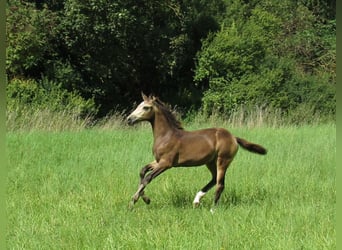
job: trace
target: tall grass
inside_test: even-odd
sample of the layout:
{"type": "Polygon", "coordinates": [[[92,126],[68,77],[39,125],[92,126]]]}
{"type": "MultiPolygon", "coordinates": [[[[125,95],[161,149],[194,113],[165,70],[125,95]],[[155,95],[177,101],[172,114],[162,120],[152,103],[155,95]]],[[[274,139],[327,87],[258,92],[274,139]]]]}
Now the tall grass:
{"type": "Polygon", "coordinates": [[[196,112],[192,115],[191,113],[186,120],[191,124],[203,124],[208,123],[212,126],[219,126],[223,124],[229,127],[245,127],[249,128],[260,127],[278,127],[299,125],[317,124],[335,122],[335,117],[325,115],[314,111],[313,108],[306,105],[302,105],[295,110],[289,113],[285,113],[279,109],[265,106],[260,106],[248,107],[242,106],[236,110],[232,111],[230,115],[225,114],[216,110],[215,110],[209,115],[202,112],[196,112]]]}
{"type": "MultiPolygon", "coordinates": [[[[139,200],[132,212],[126,208],[132,195],[136,191],[140,167],[153,160],[151,152],[152,134],[149,127],[122,128],[98,127],[76,131],[48,132],[37,131],[25,132],[8,132],[7,145],[9,164],[7,192],[7,203],[8,225],[7,244],[9,249],[281,249],[336,249],[335,213],[336,197],[335,179],[336,137],[334,124],[317,125],[270,127],[231,127],[233,134],[263,145],[269,150],[266,156],[255,155],[240,149],[227,174],[225,190],[214,214],[210,213],[214,192],[209,192],[198,209],[192,209],[192,200],[196,192],[209,181],[210,175],[205,167],[171,169],[160,176],[145,189],[152,201],[149,207],[139,200]]],[[[188,124],[189,129],[212,126],[210,122],[188,124]]]]}
{"type": "MultiPolygon", "coordinates": [[[[262,127],[277,127],[297,125],[318,124],[335,122],[334,117],[327,117],[315,112],[308,107],[298,107],[297,111],[289,114],[285,114],[277,109],[258,106],[251,108],[247,108],[243,106],[231,113],[229,117],[219,112],[215,111],[208,115],[202,112],[195,112],[186,114],[184,120],[185,126],[199,127],[208,126],[241,127],[249,128],[262,127]]],[[[7,131],[80,131],[87,128],[95,127],[99,129],[107,130],[124,128],[126,125],[125,119],[127,112],[116,110],[102,118],[98,119],[91,115],[80,117],[80,111],[71,109],[62,111],[52,111],[48,109],[40,109],[24,108],[22,107],[17,110],[11,110],[7,112],[7,131]]],[[[175,108],[174,112],[180,119],[184,115],[175,108]]]]}
{"type": "Polygon", "coordinates": [[[90,116],[84,117],[81,118],[78,113],[70,111],[52,111],[48,109],[40,110],[35,110],[20,110],[20,112],[11,111],[7,113],[7,119],[6,123],[7,131],[59,131],[79,131],[84,129],[92,125],[94,119],[90,116]]]}

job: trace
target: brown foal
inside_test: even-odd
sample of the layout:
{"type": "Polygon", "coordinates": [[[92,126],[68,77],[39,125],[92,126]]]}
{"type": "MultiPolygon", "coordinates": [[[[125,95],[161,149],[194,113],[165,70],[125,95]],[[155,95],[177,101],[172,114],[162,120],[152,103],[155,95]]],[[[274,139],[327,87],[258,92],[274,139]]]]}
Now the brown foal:
{"type": "Polygon", "coordinates": [[[199,166],[205,164],[211,173],[212,179],[197,193],[193,202],[194,206],[198,206],[202,197],[216,184],[216,189],[214,201],[215,206],[218,202],[224,187],[225,174],[229,166],[238,150],[238,145],[252,152],[264,155],[267,153],[266,149],[259,145],[234,136],[228,130],[221,128],[211,128],[194,131],[186,131],[182,128],[181,124],[164,104],[156,97],[148,97],[142,93],[143,102],[128,116],[127,121],[130,126],[141,121],[147,121],[151,123],[154,137],[153,152],[155,160],[142,168],[140,172],[140,184],[137,191],[132,197],[131,208],[141,196],[146,204],[150,204],[150,199],[144,194],[144,189],[152,180],[165,171],[173,167],[184,166],[199,166]]]}

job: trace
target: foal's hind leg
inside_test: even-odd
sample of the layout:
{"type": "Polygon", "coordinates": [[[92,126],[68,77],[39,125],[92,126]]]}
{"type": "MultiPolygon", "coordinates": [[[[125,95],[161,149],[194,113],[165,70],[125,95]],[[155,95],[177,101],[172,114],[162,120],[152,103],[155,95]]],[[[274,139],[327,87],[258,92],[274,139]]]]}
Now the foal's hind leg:
{"type": "Polygon", "coordinates": [[[210,163],[209,164],[208,162],[207,167],[211,173],[212,174],[212,178],[207,185],[202,188],[196,195],[194,199],[193,204],[194,207],[198,207],[200,203],[201,198],[215,185],[217,177],[217,172],[216,165],[215,161],[210,163]]]}
{"type": "Polygon", "coordinates": [[[221,195],[224,189],[225,185],[225,175],[228,168],[233,159],[232,158],[228,158],[222,157],[219,156],[217,160],[217,171],[216,188],[214,201],[214,205],[217,205],[221,195]]]}

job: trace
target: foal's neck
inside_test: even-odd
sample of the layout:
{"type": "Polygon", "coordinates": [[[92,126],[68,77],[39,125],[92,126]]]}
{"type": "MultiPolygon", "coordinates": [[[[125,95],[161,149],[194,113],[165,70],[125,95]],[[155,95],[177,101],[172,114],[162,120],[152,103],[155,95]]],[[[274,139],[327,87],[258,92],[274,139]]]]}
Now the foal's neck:
{"type": "Polygon", "coordinates": [[[177,130],[178,129],[174,127],[169,124],[165,116],[162,114],[158,112],[159,113],[155,113],[154,119],[151,122],[153,133],[154,138],[156,141],[156,139],[167,135],[177,130]]]}

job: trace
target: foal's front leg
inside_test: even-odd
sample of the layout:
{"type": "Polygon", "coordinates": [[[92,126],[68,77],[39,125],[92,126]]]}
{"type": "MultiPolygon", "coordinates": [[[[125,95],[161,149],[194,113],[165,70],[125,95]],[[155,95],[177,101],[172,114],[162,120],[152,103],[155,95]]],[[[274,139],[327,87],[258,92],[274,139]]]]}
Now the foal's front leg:
{"type": "MultiPolygon", "coordinates": [[[[138,189],[138,191],[147,172],[151,171],[152,167],[151,164],[149,164],[145,166],[141,169],[140,174],[140,183],[138,189]]],[[[143,200],[146,204],[150,204],[150,198],[145,195],[144,192],[145,191],[140,191],[140,193],[137,199],[141,196],[143,200]]],[[[135,196],[137,194],[136,192],[135,196]]],[[[134,204],[136,202],[135,200],[134,204]]]]}
{"type": "Polygon", "coordinates": [[[145,166],[141,169],[139,174],[140,178],[140,181],[139,186],[137,192],[133,195],[132,200],[129,206],[131,207],[137,202],[140,197],[141,196],[146,204],[148,204],[150,203],[150,199],[145,195],[143,190],[142,187],[142,182],[147,172],[151,171],[153,167],[152,164],[156,163],[154,162],[151,163],[145,166]]]}
{"type": "Polygon", "coordinates": [[[144,190],[147,185],[155,178],[170,167],[169,164],[162,163],[152,162],[152,163],[148,165],[141,169],[140,176],[141,177],[140,184],[137,191],[136,192],[133,196],[132,199],[131,206],[135,204],[138,200],[141,195],[143,199],[148,205],[150,203],[150,199],[144,194],[144,190]],[[146,173],[151,170],[152,170],[147,176],[146,173]]]}

